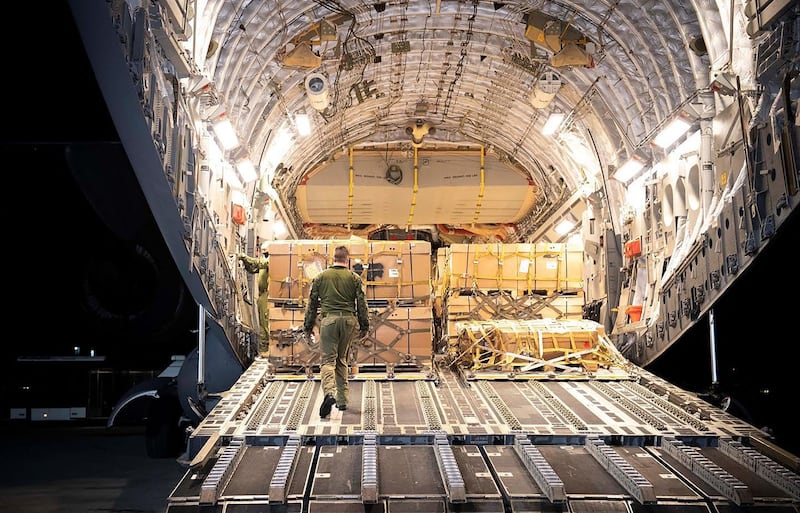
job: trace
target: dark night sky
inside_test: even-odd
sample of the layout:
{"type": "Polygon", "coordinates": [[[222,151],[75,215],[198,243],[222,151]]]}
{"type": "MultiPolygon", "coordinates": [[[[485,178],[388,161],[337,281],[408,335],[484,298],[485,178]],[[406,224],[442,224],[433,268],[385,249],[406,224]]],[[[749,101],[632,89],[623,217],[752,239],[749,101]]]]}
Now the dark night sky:
{"type": "MultiPolygon", "coordinates": [[[[797,367],[800,362],[800,337],[796,324],[800,283],[796,245],[799,239],[798,212],[794,212],[770,244],[752,265],[746,270],[714,307],[719,390],[735,399],[736,414],[758,427],[770,427],[781,444],[795,454],[800,454],[800,440],[797,436],[795,413],[800,401],[798,397],[797,367]]],[[[650,371],[687,390],[703,392],[710,388],[711,374],[708,316],[703,316],[684,338],[648,367],[650,371]]]]}
{"type": "MultiPolygon", "coordinates": [[[[165,366],[169,354],[185,352],[193,345],[191,333],[196,309],[181,284],[150,219],[136,220],[142,225],[135,240],[120,240],[94,212],[74,181],[62,156],[66,145],[76,142],[117,141],[117,137],[65,2],[49,6],[47,15],[9,12],[7,19],[35,24],[36,33],[55,44],[48,53],[15,40],[6,41],[6,70],[16,70],[14,91],[6,95],[9,102],[25,110],[12,127],[5,126],[0,137],[4,152],[18,168],[27,201],[13,221],[31,241],[20,248],[24,257],[16,268],[25,275],[14,313],[29,334],[6,347],[13,355],[70,352],[72,345],[95,346],[116,365],[158,368],[165,366]],[[103,305],[107,318],[98,317],[97,304],[87,300],[87,288],[103,305]],[[141,258],[136,248],[144,248],[155,264],[141,258]]],[[[800,354],[797,326],[799,284],[796,245],[798,241],[798,216],[796,212],[753,266],[743,274],[716,307],[719,388],[735,397],[742,412],[757,426],[771,426],[781,444],[800,455],[795,425],[788,420],[798,406],[796,373],[800,354]]],[[[711,382],[707,321],[705,317],[679,342],[648,369],[683,388],[698,392],[707,390],[711,382]]]]}
{"type": "MultiPolygon", "coordinates": [[[[169,364],[171,354],[187,354],[196,343],[197,308],[184,285],[148,212],[128,206],[142,203],[141,191],[132,189],[129,197],[117,197],[116,220],[99,216],[73,177],[65,155],[71,145],[109,145],[119,141],[65,1],[37,6],[27,3],[9,5],[6,18],[35,31],[49,45],[33,44],[3,30],[9,69],[14,69],[18,80],[7,81],[9,105],[18,113],[13,124],[5,123],[0,130],[0,148],[7,163],[11,161],[24,198],[6,190],[8,199],[19,205],[18,214],[12,218],[12,225],[21,232],[23,244],[12,244],[12,256],[20,257],[11,276],[18,289],[12,298],[12,316],[21,334],[4,342],[3,363],[5,368],[0,393],[2,412],[19,400],[20,383],[31,385],[31,406],[58,406],[71,395],[85,394],[87,369],[123,370],[127,375],[107,379],[103,392],[106,410],[137,378],[134,373],[159,372],[169,364]],[[83,357],[92,351],[106,359],[101,363],[16,363],[19,356],[32,357],[73,355],[75,345],[83,357]],[[122,234],[113,226],[127,225],[122,234]],[[47,9],[46,15],[34,9],[47,9]]],[[[110,176],[131,179],[130,170],[122,167],[107,170],[110,176]]]]}
{"type": "MultiPolygon", "coordinates": [[[[152,217],[144,208],[131,208],[144,203],[141,191],[131,186],[128,197],[113,198],[115,216],[99,215],[72,174],[65,155],[71,146],[119,144],[119,139],[83,48],[66,2],[60,1],[48,6],[48,16],[36,16],[37,32],[46,35],[53,44],[54,51],[37,59],[38,50],[10,53],[10,67],[26,71],[13,100],[24,106],[28,115],[22,116],[1,136],[5,149],[16,162],[24,163],[23,179],[28,182],[26,189],[33,202],[27,210],[29,228],[37,242],[26,249],[34,259],[41,258],[42,272],[33,275],[37,287],[26,287],[24,294],[38,295],[45,291],[49,302],[58,306],[48,309],[47,318],[53,319],[53,331],[60,336],[48,338],[43,344],[60,346],[63,342],[52,339],[80,337],[107,339],[110,332],[116,337],[157,338],[165,334],[182,313],[185,292],[152,217]],[[103,320],[87,334],[82,323],[95,321],[98,316],[103,320]],[[169,311],[160,315],[147,312],[152,304],[169,311]],[[172,296],[165,303],[161,296],[172,296]]],[[[105,170],[115,181],[132,180],[131,169],[121,166],[105,170]]],[[[10,11],[27,20],[23,13],[33,9],[19,6],[10,11]]],[[[36,347],[26,347],[26,351],[36,351],[36,347]]]]}

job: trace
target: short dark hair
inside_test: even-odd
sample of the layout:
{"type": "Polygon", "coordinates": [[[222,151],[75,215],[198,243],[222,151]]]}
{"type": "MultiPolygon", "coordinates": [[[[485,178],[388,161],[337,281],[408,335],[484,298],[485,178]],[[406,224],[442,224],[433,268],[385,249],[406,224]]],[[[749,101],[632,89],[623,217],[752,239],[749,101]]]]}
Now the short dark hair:
{"type": "Polygon", "coordinates": [[[337,246],[334,251],[334,262],[346,262],[349,257],[349,253],[348,249],[344,246],[337,246]]]}

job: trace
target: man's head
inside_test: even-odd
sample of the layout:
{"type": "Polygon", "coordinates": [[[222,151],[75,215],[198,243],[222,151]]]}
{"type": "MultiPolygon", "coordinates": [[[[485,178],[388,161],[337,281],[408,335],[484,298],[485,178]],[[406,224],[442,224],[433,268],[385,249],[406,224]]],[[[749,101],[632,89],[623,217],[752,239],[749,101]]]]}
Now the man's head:
{"type": "Polygon", "coordinates": [[[334,263],[346,265],[348,262],[349,257],[349,253],[348,249],[344,246],[337,246],[334,251],[334,263]]]}

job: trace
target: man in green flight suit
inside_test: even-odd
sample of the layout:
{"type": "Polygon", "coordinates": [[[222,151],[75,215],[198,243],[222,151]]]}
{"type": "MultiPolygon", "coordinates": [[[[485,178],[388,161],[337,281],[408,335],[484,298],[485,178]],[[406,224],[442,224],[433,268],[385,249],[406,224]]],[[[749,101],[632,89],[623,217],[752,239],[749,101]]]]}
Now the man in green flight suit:
{"type": "Polygon", "coordinates": [[[323,390],[325,395],[318,414],[323,418],[328,416],[335,402],[339,410],[346,410],[349,396],[348,377],[349,373],[348,364],[349,347],[358,329],[359,338],[366,336],[369,326],[369,319],[361,276],[348,269],[349,251],[345,246],[335,247],[333,264],[314,278],[304,318],[304,331],[309,337],[315,325],[318,308],[321,316],[320,327],[320,374],[323,390]]]}
{"type": "Polygon", "coordinates": [[[258,291],[257,308],[260,328],[259,333],[259,356],[265,358],[269,356],[269,296],[268,292],[269,286],[269,252],[268,254],[269,243],[265,241],[261,246],[261,249],[263,257],[253,257],[243,254],[238,255],[239,260],[243,263],[245,270],[250,273],[258,273],[257,283],[258,291]]]}

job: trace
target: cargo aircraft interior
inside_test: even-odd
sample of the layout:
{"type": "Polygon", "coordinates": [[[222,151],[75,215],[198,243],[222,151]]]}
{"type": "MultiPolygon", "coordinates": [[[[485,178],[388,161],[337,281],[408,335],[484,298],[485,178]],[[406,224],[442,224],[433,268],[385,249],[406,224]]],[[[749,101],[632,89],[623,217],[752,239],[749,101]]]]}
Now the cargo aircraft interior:
{"type": "MultiPolygon", "coordinates": [[[[719,351],[732,342],[715,334],[715,309],[779,239],[796,239],[800,178],[800,7],[790,0],[542,0],[494,2],[479,0],[68,0],[67,5],[116,141],[93,142],[91,121],[84,141],[63,146],[63,158],[92,207],[118,235],[141,242],[142,230],[124,217],[145,211],[161,251],[154,257],[139,246],[129,263],[168,259],[176,283],[163,286],[192,306],[191,335],[158,379],[133,386],[114,406],[107,425],[148,404],[150,422],[161,421],[148,448],[157,456],[178,438],[188,471],[165,501],[166,512],[493,512],[727,512],[800,512],[800,458],[729,397],[716,394],[719,351]],[[367,336],[351,343],[349,408],[320,419],[319,335],[301,332],[311,283],[344,244],[363,283],[371,320],[367,336]],[[655,371],[708,372],[708,393],[693,392],[655,371]],[[263,289],[238,256],[260,257],[268,252],[268,283],[263,289]],[[698,328],[708,332],[702,345],[672,356],[698,328]]],[[[763,317],[761,331],[740,345],[758,367],[791,374],[797,334],[771,330],[763,317]]],[[[785,281],[764,284],[762,301],[793,302],[798,271],[786,257],[785,281]]],[[[106,321],[120,321],[109,301],[131,301],[132,294],[90,294],[85,306],[106,321]]],[[[98,265],[92,283],[100,290],[109,274],[98,265]]],[[[151,352],[177,353],[164,341],[151,352]]],[[[160,322],[139,311],[139,321],[160,322]]]]}

